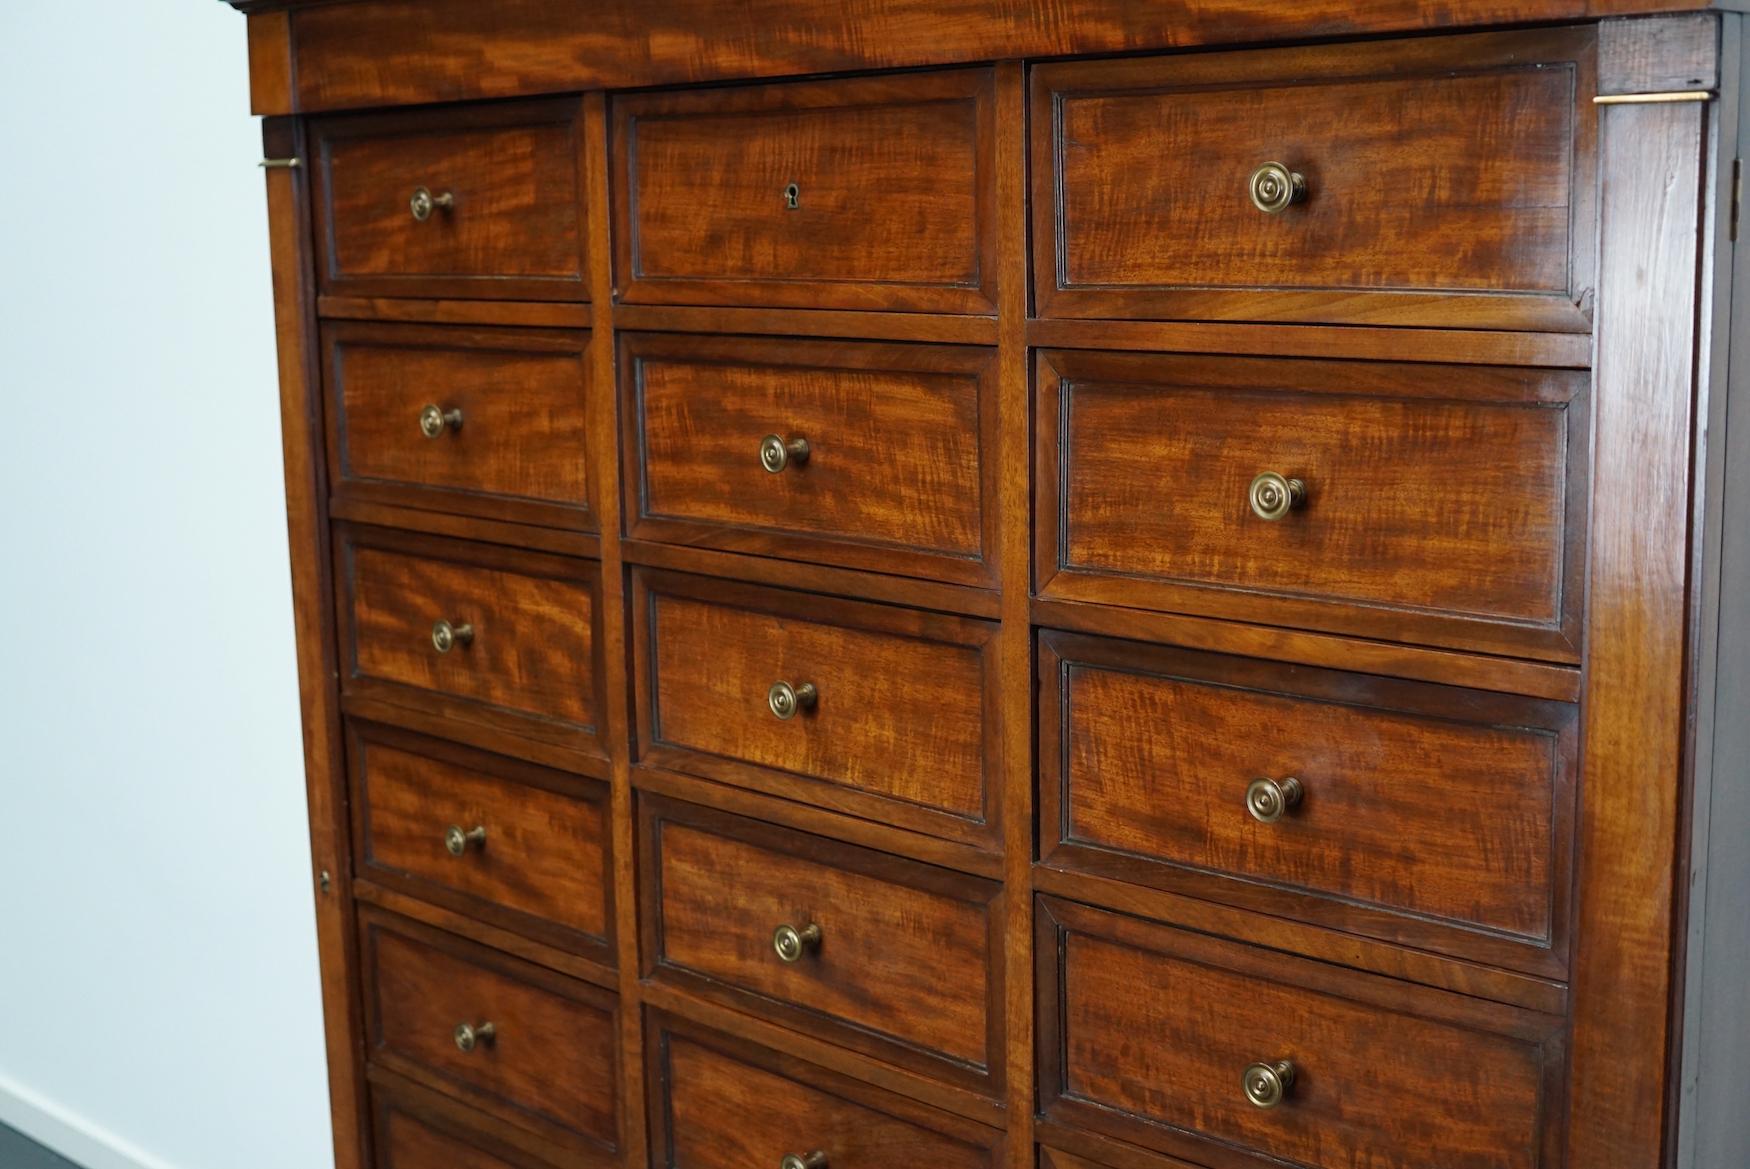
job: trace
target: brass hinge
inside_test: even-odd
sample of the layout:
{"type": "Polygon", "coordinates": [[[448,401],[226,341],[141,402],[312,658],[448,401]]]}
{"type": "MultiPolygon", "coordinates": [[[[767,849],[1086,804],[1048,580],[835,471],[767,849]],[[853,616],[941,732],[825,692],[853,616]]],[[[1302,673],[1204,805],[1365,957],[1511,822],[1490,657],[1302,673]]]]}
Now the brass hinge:
{"type": "Polygon", "coordinates": [[[1735,159],[1733,163],[1730,216],[1730,240],[1736,242],[1739,237],[1742,207],[1743,165],[1742,159],[1735,159]]]}

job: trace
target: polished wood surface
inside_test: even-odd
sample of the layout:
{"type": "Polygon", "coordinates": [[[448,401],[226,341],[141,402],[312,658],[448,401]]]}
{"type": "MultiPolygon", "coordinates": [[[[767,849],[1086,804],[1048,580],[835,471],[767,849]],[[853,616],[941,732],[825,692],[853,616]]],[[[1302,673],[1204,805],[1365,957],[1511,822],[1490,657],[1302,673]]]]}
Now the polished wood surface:
{"type": "Polygon", "coordinates": [[[1516,651],[1567,662],[1576,659],[1586,491],[1586,377],[1575,372],[1046,351],[1038,358],[1037,572],[1042,596],[1160,608],[1495,652],[1516,651]],[[1269,471],[1304,482],[1307,501],[1277,522],[1255,516],[1247,495],[1254,476],[1269,471]]]}
{"type": "Polygon", "coordinates": [[[1046,65],[1033,71],[1036,293],[1041,316],[1197,318],[1584,330],[1589,327],[1592,226],[1592,122],[1587,104],[1595,87],[1595,37],[1589,29],[1537,35],[1462,37],[1173,58],[1046,65]],[[1252,202],[1248,184],[1255,168],[1273,160],[1305,176],[1306,200],[1278,215],[1263,214],[1252,202]]]}
{"type": "Polygon", "coordinates": [[[1039,917],[1041,1035],[1049,1037],[1041,1077],[1045,1111],[1141,1144],[1196,1158],[1218,1155],[1209,1143],[1236,1146],[1300,1166],[1348,1166],[1363,1149],[1372,1165],[1405,1169],[1424,1166],[1429,1149],[1437,1149],[1442,1169],[1523,1169],[1552,1163],[1556,1143],[1549,1106],[1564,1065],[1560,1021],[1142,923],[1067,903],[1046,902],[1039,917]],[[1294,1081],[1281,1105],[1259,1109],[1242,1092],[1241,1073],[1253,1063],[1293,1063],[1294,1081]]]}
{"type": "Polygon", "coordinates": [[[610,936],[613,919],[610,829],[605,789],[599,783],[471,751],[390,728],[355,721],[349,746],[360,871],[371,879],[611,962],[610,936]],[[446,835],[453,826],[466,833],[484,828],[484,840],[468,842],[459,856],[447,846],[446,835]]]}
{"type": "Polygon", "coordinates": [[[253,100],[303,115],[267,127],[294,576],[339,1169],[774,1164],[881,1166],[924,1156],[968,1169],[1663,1169],[1700,1100],[1675,1075],[1707,1009],[1680,1001],[1704,888],[1689,888],[1690,778],[1716,671],[1705,616],[1719,542],[1717,444],[1736,126],[1742,24],[1681,0],[1322,3],[930,0],[575,5],[564,0],[240,0],[250,9],[253,100]],[[553,1041],[459,1050],[452,1029],[477,997],[553,1041]],[[1308,197],[1273,217],[1253,207],[1246,183],[1265,160],[1305,175],[1308,197]],[[1299,1073],[1280,1109],[1245,1102],[1239,1072],[1284,1057],[1299,1073]],[[1271,523],[1246,498],[1263,470],[1302,480],[1300,506],[1271,523]],[[1248,784],[1296,778],[1300,800],[1269,824],[1247,812],[1248,784]],[[778,924],[822,927],[791,963],[773,948],[778,924]],[[809,443],[778,472],[760,466],[763,436],[809,443]],[[431,640],[440,619],[474,634],[445,654],[431,640]],[[813,697],[785,719],[774,682],[813,697]],[[422,436],[424,405],[462,420],[422,436]],[[414,215],[413,187],[456,196],[414,215]]]}
{"type": "Polygon", "coordinates": [[[641,757],[651,762],[965,840],[988,842],[990,822],[987,739],[993,627],[986,623],[641,571],[634,575],[632,603],[641,757]],[[772,714],[767,691],[777,682],[814,685],[817,703],[785,721],[772,714]]]}
{"type": "Polygon", "coordinates": [[[1577,713],[1573,707],[1313,670],[1286,677],[1280,667],[1230,658],[1047,633],[1040,636],[1041,849],[1045,863],[1225,900],[1544,974],[1565,972],[1577,713]],[[1261,824],[1247,809],[1247,788],[1257,778],[1297,781],[1303,795],[1274,822],[1261,824]]]}
{"type": "Polygon", "coordinates": [[[590,1151],[611,1155],[619,1143],[620,1121],[615,1069],[615,1004],[610,994],[469,945],[441,932],[373,912],[362,920],[370,1056],[391,1070],[459,1096],[542,1135],[590,1151]],[[493,1034],[464,1052],[454,1036],[456,1027],[492,1024],[493,1034]]]}
{"type": "Polygon", "coordinates": [[[631,536],[850,567],[927,575],[970,585],[990,584],[996,466],[984,456],[994,421],[993,351],[977,348],[622,333],[620,349],[628,468],[627,511],[631,536]],[[807,459],[771,472],[760,462],[761,441],[769,434],[808,442],[807,459]]]}
{"type": "Polygon", "coordinates": [[[938,1072],[985,1088],[1000,1087],[1001,1050],[993,1050],[1000,977],[992,967],[1003,950],[1001,924],[991,913],[1000,885],[873,852],[831,845],[814,837],[647,796],[643,799],[640,832],[647,972],[655,978],[673,977],[705,994],[729,987],[728,1001],[818,1034],[836,1030],[843,1045],[904,1062],[910,1053],[891,1050],[896,1044],[945,1065],[938,1072]],[[774,931],[782,926],[818,928],[822,940],[792,963],[781,960],[774,946],[774,931]]]}
{"type": "Polygon", "coordinates": [[[612,101],[617,240],[616,285],[626,303],[762,305],[977,313],[991,311],[990,72],[973,70],[918,77],[857,79],[763,87],[631,95],[612,101]]]}
{"type": "Polygon", "coordinates": [[[589,529],[595,526],[593,461],[584,456],[588,399],[587,334],[549,331],[439,329],[408,325],[332,322],[323,327],[324,372],[330,395],[329,470],[336,493],[348,499],[414,506],[515,521],[589,529]],[[421,412],[434,405],[443,415],[460,414],[434,437],[421,428],[421,412]]]}
{"type": "Polygon", "coordinates": [[[322,292],[357,295],[478,296],[517,299],[584,299],[586,264],[578,146],[580,105],[574,98],[554,101],[478,108],[467,112],[401,113],[321,120],[313,125],[317,228],[322,244],[322,292]],[[423,223],[415,218],[409,203],[422,187],[434,197],[449,194],[454,206],[434,209],[423,223]]]}

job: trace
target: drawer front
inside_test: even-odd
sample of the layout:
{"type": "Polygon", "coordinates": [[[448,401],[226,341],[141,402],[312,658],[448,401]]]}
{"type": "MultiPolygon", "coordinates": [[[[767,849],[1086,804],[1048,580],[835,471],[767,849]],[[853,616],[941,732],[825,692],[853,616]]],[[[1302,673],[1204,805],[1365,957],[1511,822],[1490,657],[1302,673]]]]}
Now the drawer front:
{"type": "Polygon", "coordinates": [[[994,445],[994,351],[968,347],[632,334],[622,337],[621,366],[626,381],[627,450],[633,465],[626,495],[633,536],[980,585],[993,583],[987,557],[994,544],[994,466],[986,466],[982,453],[994,445]],[[776,436],[783,449],[767,451],[769,436],[776,436]]]}
{"type": "Polygon", "coordinates": [[[992,73],[987,69],[952,72],[631,95],[613,100],[618,281],[627,303],[713,304],[994,313],[994,233],[992,73]]]}
{"type": "Polygon", "coordinates": [[[587,300],[584,212],[587,188],[582,176],[581,101],[565,99],[319,119],[311,125],[317,170],[314,187],[323,291],[334,294],[560,300],[587,300]]]}
{"type": "Polygon", "coordinates": [[[989,738],[988,694],[994,692],[995,626],[986,622],[664,573],[638,571],[634,577],[634,642],[637,655],[640,755],[645,762],[957,839],[989,844],[996,828],[986,815],[988,772],[998,755],[989,738]],[[798,696],[788,718],[774,712],[786,692],[798,696]]]}
{"type": "Polygon", "coordinates": [[[340,609],[349,667],[346,685],[352,692],[432,705],[465,718],[499,718],[517,730],[527,726],[556,737],[594,742],[597,684],[597,568],[594,562],[509,552],[491,547],[345,526],[339,554],[340,609]]]}
{"type": "Polygon", "coordinates": [[[982,879],[645,794],[641,799],[641,886],[644,891],[647,974],[893,1062],[908,1063],[991,1092],[1000,1087],[1000,1001],[995,998],[1001,934],[992,906],[1001,886],[982,879]]]}
{"type": "Polygon", "coordinates": [[[1373,1169],[1423,1169],[1436,1148],[1441,1169],[1531,1169],[1558,1165],[1564,1052],[1561,1019],[1126,918],[1069,903],[1041,901],[1038,937],[1042,1099],[1047,1117],[1195,1160],[1219,1147],[1236,1147],[1308,1169],[1348,1169],[1362,1159],[1373,1169]],[[1244,1085],[1256,1065],[1267,1067],[1287,1084],[1273,1106],[1255,1104],[1244,1085]]]}
{"type": "Polygon", "coordinates": [[[995,1169],[1000,1159],[1000,1133],[861,1083],[838,1074],[652,1011],[647,1042],[652,1119],[653,1163],[671,1169],[746,1169],[750,1166],[777,1166],[787,1157],[821,1153],[830,1169],[889,1169],[920,1164],[936,1169],[995,1169]]]}
{"type": "Polygon", "coordinates": [[[352,723],[349,744],[361,876],[611,964],[612,874],[607,790],[604,784],[369,723],[352,723]]]}
{"type": "Polygon", "coordinates": [[[1038,569],[1043,594],[1456,647],[1577,661],[1587,485],[1587,376],[1581,371],[1055,352],[1042,355],[1039,372],[1038,569]]]}
{"type": "Polygon", "coordinates": [[[587,1151],[553,1146],[496,1122],[486,1115],[460,1111],[451,1099],[420,1088],[378,1070],[373,1070],[371,1091],[374,1121],[374,1169],[549,1169],[553,1166],[602,1166],[616,1163],[609,1154],[592,1155],[587,1151]]]}
{"type": "Polygon", "coordinates": [[[1546,975],[1566,972],[1578,711],[1571,705],[1047,632],[1040,645],[1041,821],[1046,864],[1219,900],[1546,975]]]}
{"type": "Polygon", "coordinates": [[[610,992],[565,978],[429,928],[368,909],[361,915],[369,1057],[385,1068],[461,1098],[547,1138],[609,1151],[619,1140],[617,1008],[610,992]]]}
{"type": "Polygon", "coordinates": [[[1590,28],[1040,66],[1032,76],[1038,310],[1044,316],[1295,321],[1583,331],[1590,327],[1595,206],[1595,34],[1590,28]],[[1300,178],[1303,199],[1271,214],[1254,202],[1254,176],[1269,162],[1300,178]]]}
{"type": "Polygon", "coordinates": [[[587,453],[588,334],[555,330],[500,330],[331,322],[322,331],[329,410],[330,479],[339,498],[419,507],[490,518],[593,530],[592,466],[587,453]]]}

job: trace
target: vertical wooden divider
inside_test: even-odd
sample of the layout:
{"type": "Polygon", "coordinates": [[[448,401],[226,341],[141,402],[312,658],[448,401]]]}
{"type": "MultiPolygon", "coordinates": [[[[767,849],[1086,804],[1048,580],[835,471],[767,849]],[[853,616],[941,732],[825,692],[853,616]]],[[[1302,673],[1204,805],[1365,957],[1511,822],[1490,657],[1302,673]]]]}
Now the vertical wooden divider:
{"type": "Polygon", "coordinates": [[[585,176],[587,182],[591,317],[589,401],[587,411],[588,457],[594,464],[600,534],[605,680],[605,727],[611,754],[611,818],[617,971],[620,998],[623,1159],[629,1167],[648,1164],[647,1131],[643,1069],[643,1035],[639,967],[632,794],[630,775],[630,686],[625,603],[626,585],[622,551],[612,244],[611,240],[610,167],[606,95],[598,91],[585,96],[585,176]]]}
{"type": "Polygon", "coordinates": [[[1000,580],[999,693],[1003,778],[1001,810],[1005,863],[1003,983],[1005,1020],[1008,1130],[1007,1162],[1011,1169],[1030,1169],[1033,1164],[1034,1072],[1032,924],[1032,859],[1034,844],[1033,658],[1031,624],[1031,385],[1026,332],[1028,310],[1027,143],[1024,66],[1016,61],[997,65],[995,99],[999,338],[999,494],[997,502],[1000,580]]]}

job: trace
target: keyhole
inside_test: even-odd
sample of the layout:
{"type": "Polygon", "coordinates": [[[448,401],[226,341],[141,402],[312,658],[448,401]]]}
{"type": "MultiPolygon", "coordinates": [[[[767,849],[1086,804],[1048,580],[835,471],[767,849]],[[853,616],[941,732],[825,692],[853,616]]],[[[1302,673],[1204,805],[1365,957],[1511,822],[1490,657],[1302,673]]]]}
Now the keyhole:
{"type": "Polygon", "coordinates": [[[792,210],[799,209],[799,185],[793,182],[784,187],[784,201],[786,209],[792,210]]]}

